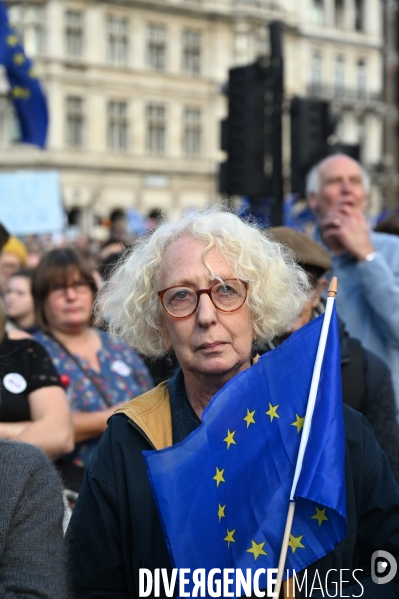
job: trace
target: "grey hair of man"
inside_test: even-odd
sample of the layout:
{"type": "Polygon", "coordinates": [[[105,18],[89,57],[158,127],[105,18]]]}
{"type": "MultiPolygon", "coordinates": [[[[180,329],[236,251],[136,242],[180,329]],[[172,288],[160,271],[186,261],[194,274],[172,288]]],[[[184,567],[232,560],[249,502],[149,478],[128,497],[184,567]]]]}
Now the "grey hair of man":
{"type": "Polygon", "coordinates": [[[370,179],[365,169],[355,160],[348,156],[341,154],[335,154],[325,158],[312,167],[307,176],[306,183],[306,196],[308,200],[311,194],[319,194],[321,187],[321,171],[326,164],[335,157],[341,156],[345,156],[350,159],[357,164],[358,164],[361,174],[363,186],[366,196],[369,196],[370,190],[370,179]]]}

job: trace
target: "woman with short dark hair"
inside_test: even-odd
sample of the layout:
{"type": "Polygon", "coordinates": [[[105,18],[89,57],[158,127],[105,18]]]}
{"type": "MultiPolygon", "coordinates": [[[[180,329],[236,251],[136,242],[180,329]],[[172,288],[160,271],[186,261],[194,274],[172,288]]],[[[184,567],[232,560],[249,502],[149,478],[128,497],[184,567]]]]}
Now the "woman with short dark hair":
{"type": "Polygon", "coordinates": [[[66,459],[81,468],[87,466],[109,418],[117,407],[152,387],[152,381],[146,366],[133,350],[121,341],[112,341],[108,334],[92,327],[92,310],[94,297],[97,289],[91,271],[78,251],[70,248],[54,249],[44,255],[36,270],[33,282],[33,292],[38,322],[43,329],[34,336],[48,351],[65,387],[73,414],[76,449],[66,459]]]}

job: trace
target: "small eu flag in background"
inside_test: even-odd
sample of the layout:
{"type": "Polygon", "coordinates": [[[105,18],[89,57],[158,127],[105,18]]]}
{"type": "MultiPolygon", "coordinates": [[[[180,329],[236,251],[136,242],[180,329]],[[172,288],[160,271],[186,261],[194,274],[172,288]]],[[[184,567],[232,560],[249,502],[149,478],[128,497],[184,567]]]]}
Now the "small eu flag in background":
{"type": "MultiPolygon", "coordinates": [[[[162,450],[144,452],[150,481],[174,567],[196,569],[228,568],[241,569],[277,568],[283,537],[291,489],[318,344],[324,315],[302,328],[276,349],[264,355],[256,364],[227,383],[214,397],[204,412],[202,425],[180,444],[162,450]]],[[[346,534],[345,450],[338,328],[334,306],[323,362],[310,434],[296,493],[296,509],[289,542],[286,569],[299,571],[330,552],[346,534]]],[[[260,589],[267,586],[265,575],[259,579],[260,589]]]]}
{"type": "Polygon", "coordinates": [[[48,124],[48,114],[46,100],[30,59],[26,57],[16,33],[10,26],[5,5],[0,0],[0,63],[5,67],[11,90],[11,96],[19,120],[21,132],[21,142],[37,145],[44,148],[45,144],[48,124]]]}

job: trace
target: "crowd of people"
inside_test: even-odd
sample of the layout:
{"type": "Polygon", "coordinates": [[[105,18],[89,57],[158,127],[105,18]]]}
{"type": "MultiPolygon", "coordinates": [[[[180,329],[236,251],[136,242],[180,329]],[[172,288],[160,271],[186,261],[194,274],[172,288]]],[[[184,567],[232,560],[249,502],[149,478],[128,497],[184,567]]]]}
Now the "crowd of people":
{"type": "MultiPolygon", "coordinates": [[[[1,379],[0,424],[4,496],[0,513],[0,596],[25,597],[138,598],[138,568],[172,567],[141,453],[144,449],[158,449],[179,443],[200,426],[203,412],[212,397],[228,382],[325,310],[326,287],[332,276],[338,276],[339,293],[337,299],[346,441],[347,535],[333,552],[311,566],[324,571],[335,568],[364,569],[362,583],[370,599],[399,597],[399,577],[380,587],[370,577],[371,557],[376,550],[387,550],[399,560],[399,299],[399,228],[394,216],[387,221],[385,232],[369,230],[365,214],[370,183],[364,170],[351,158],[337,154],[318,163],[308,176],[308,200],[319,221],[313,238],[283,226],[263,230],[219,207],[184,215],[175,223],[156,223],[152,231],[129,245],[111,237],[105,245],[81,243],[51,247],[33,242],[27,245],[0,226],[0,333],[0,375],[1,379]],[[63,530],[72,511],[65,541],[63,530]]],[[[349,577],[343,597],[359,596],[355,579],[349,577]]]]}

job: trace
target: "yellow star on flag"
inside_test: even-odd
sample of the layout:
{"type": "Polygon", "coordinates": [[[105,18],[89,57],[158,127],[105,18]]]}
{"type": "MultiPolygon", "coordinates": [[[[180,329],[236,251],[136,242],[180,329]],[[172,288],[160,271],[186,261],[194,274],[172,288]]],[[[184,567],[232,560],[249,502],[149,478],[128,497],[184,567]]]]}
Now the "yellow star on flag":
{"type": "Polygon", "coordinates": [[[32,68],[31,68],[28,73],[29,77],[32,79],[37,79],[37,75],[36,71],[32,68]]]}
{"type": "Polygon", "coordinates": [[[298,537],[294,537],[291,533],[290,535],[290,539],[288,543],[288,545],[292,548],[292,552],[295,553],[296,549],[299,548],[305,548],[305,547],[301,542],[303,535],[302,535],[298,537]]]}
{"type": "Polygon", "coordinates": [[[244,422],[245,420],[247,423],[247,429],[251,423],[255,423],[254,417],[255,411],[250,412],[248,408],[247,409],[247,414],[244,418],[244,422]]]}
{"type": "Polygon", "coordinates": [[[300,417],[297,413],[296,416],[296,421],[290,424],[293,426],[296,426],[297,428],[297,432],[299,433],[303,427],[304,426],[305,416],[304,417],[300,417]]]}
{"type": "Polygon", "coordinates": [[[223,507],[221,504],[218,504],[218,511],[219,523],[224,516],[225,518],[225,514],[224,512],[226,505],[226,503],[223,507]]]}
{"type": "Polygon", "coordinates": [[[216,482],[218,487],[221,482],[225,482],[225,480],[223,476],[224,470],[225,469],[219,470],[216,466],[216,474],[213,478],[216,482]]]}
{"type": "Polygon", "coordinates": [[[31,98],[30,97],[30,90],[28,89],[17,86],[16,86],[12,88],[12,94],[14,98],[27,99],[31,98]]]}
{"type": "Polygon", "coordinates": [[[279,407],[279,405],[273,406],[269,401],[269,410],[265,414],[270,416],[270,421],[272,422],[274,417],[279,418],[281,417],[277,414],[277,410],[279,407]]]}
{"type": "Polygon", "coordinates": [[[252,546],[251,548],[246,550],[247,552],[252,553],[253,553],[255,562],[259,556],[260,555],[267,555],[267,554],[263,549],[264,544],[265,546],[265,542],[264,542],[257,544],[253,539],[252,542],[252,546]]]}
{"type": "Polygon", "coordinates": [[[23,53],[16,53],[15,55],[14,53],[13,60],[14,64],[18,65],[22,65],[25,61],[25,57],[24,57],[23,53]]]}
{"type": "Polygon", "coordinates": [[[8,35],[6,39],[7,46],[8,45],[12,47],[16,46],[18,43],[18,37],[15,35],[8,35]]]}
{"type": "Polygon", "coordinates": [[[320,509],[316,506],[315,505],[316,510],[316,514],[311,517],[312,519],[316,519],[318,522],[318,523],[320,527],[323,521],[328,521],[328,519],[325,514],[326,510],[326,508],[320,509]]]}
{"type": "Polygon", "coordinates": [[[227,448],[228,450],[231,444],[236,444],[234,437],[236,431],[230,432],[229,428],[228,430],[228,433],[226,438],[224,440],[227,444],[227,448]]]}
{"type": "Polygon", "coordinates": [[[229,531],[229,529],[225,529],[227,530],[227,535],[224,539],[228,544],[228,548],[230,547],[230,543],[235,542],[234,535],[236,531],[236,529],[229,531]]]}

